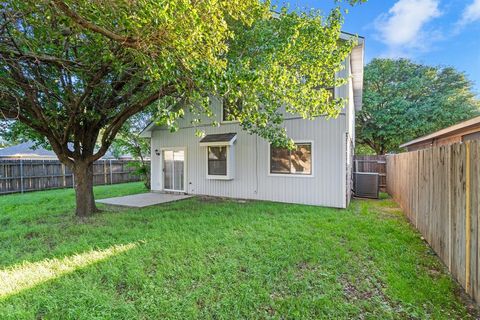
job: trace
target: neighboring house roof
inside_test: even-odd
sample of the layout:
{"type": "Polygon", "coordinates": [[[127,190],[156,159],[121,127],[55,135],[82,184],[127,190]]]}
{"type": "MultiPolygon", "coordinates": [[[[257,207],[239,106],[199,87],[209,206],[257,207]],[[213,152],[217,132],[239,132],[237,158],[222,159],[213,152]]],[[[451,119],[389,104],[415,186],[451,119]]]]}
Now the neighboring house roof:
{"type": "MultiPolygon", "coordinates": [[[[52,150],[48,150],[44,148],[40,147],[35,147],[35,143],[31,141],[23,143],[9,147],[4,148],[0,150],[0,158],[13,158],[36,159],[49,159],[54,160],[58,159],[56,155],[52,150]]],[[[116,159],[109,150],[101,159],[116,159]]],[[[130,159],[133,157],[127,154],[119,156],[119,159],[130,159]]]]}
{"type": "Polygon", "coordinates": [[[27,142],[5,148],[0,150],[0,157],[17,158],[43,158],[58,159],[53,151],[45,149],[41,147],[34,149],[35,144],[32,142],[27,142]]]}
{"type": "Polygon", "coordinates": [[[403,144],[399,147],[405,148],[413,146],[419,144],[426,144],[433,141],[437,139],[442,139],[447,137],[461,135],[465,135],[477,132],[480,132],[480,116],[479,116],[463,122],[462,122],[435,132],[413,140],[403,144]]]}

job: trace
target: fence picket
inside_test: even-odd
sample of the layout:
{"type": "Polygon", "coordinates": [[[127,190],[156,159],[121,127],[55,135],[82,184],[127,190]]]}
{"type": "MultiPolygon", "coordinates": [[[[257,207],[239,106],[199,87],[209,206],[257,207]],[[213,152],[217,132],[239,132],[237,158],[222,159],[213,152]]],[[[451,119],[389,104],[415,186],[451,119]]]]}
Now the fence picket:
{"type": "Polygon", "coordinates": [[[467,143],[461,143],[387,156],[387,191],[400,205],[411,222],[421,233],[448,268],[454,277],[476,301],[480,302],[479,284],[480,230],[480,208],[479,204],[480,192],[480,141],[472,141],[467,143]]]}
{"type": "MultiPolygon", "coordinates": [[[[73,173],[61,163],[57,160],[36,160],[14,159],[0,159],[0,195],[12,193],[52,189],[59,188],[74,187],[75,183],[73,173]]],[[[94,164],[94,185],[108,184],[108,175],[110,178],[110,184],[139,181],[141,178],[133,174],[134,168],[125,164],[133,160],[108,160],[108,173],[106,160],[100,160],[104,163],[98,162],[94,164]],[[96,166],[101,170],[95,170],[96,166]]]]}

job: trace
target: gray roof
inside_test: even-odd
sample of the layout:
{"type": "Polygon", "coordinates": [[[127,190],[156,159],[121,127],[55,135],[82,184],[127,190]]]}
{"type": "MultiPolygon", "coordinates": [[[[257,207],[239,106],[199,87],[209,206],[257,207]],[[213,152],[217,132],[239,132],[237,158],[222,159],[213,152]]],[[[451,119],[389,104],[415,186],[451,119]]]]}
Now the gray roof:
{"type": "MultiPolygon", "coordinates": [[[[40,147],[35,147],[35,143],[31,141],[23,143],[9,147],[4,148],[0,150],[0,158],[29,158],[36,159],[34,158],[53,159],[58,159],[56,155],[52,150],[48,150],[44,148],[40,147]]],[[[106,151],[108,152],[101,159],[116,159],[110,151],[106,151]]],[[[131,158],[131,155],[121,155],[120,158],[131,158]]]]}
{"type": "Polygon", "coordinates": [[[201,142],[199,143],[218,142],[229,142],[234,138],[236,137],[236,133],[225,133],[223,134],[211,134],[207,135],[199,141],[201,142]]]}
{"type": "Polygon", "coordinates": [[[57,158],[54,152],[50,150],[45,149],[41,147],[34,149],[35,144],[30,141],[23,143],[5,148],[0,150],[0,157],[30,157],[35,158],[39,157],[56,159],[57,158]]]}

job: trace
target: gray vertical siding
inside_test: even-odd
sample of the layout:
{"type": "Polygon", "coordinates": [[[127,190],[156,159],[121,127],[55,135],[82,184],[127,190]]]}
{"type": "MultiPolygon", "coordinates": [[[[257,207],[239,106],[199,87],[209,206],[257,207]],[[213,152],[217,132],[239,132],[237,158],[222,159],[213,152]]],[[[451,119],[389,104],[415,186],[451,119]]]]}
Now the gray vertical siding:
{"type": "MultiPolygon", "coordinates": [[[[199,147],[199,138],[195,136],[195,128],[191,128],[189,116],[179,121],[180,130],[174,133],[158,128],[153,129],[151,137],[152,155],[152,190],[162,190],[162,178],[161,157],[156,155],[154,151],[172,147],[186,147],[186,192],[193,194],[297,203],[343,208],[350,202],[352,160],[354,149],[354,132],[355,110],[352,81],[350,77],[348,84],[335,89],[335,96],[349,99],[341,115],[335,119],[318,118],[313,121],[293,118],[286,120],[284,124],[290,137],[297,141],[313,141],[313,175],[308,177],[288,176],[273,176],[269,174],[269,144],[264,140],[245,132],[235,123],[224,123],[219,127],[205,126],[201,127],[206,134],[236,132],[238,137],[234,147],[235,176],[233,180],[208,180],[206,170],[206,147],[199,147]]],[[[221,102],[213,97],[212,106],[217,121],[221,120],[221,102]]],[[[348,77],[351,73],[350,59],[346,59],[345,68],[339,72],[338,77],[348,77]]],[[[212,119],[204,118],[201,123],[211,123],[212,119]]]]}
{"type": "MultiPolygon", "coordinates": [[[[235,179],[226,181],[222,180],[210,180],[206,178],[206,147],[199,146],[200,138],[196,137],[194,128],[184,128],[175,133],[171,133],[165,130],[156,130],[152,132],[152,150],[173,147],[185,147],[187,152],[186,156],[187,178],[187,192],[191,194],[207,195],[238,198],[266,200],[327,206],[334,207],[346,207],[345,133],[346,127],[345,114],[335,119],[318,118],[313,121],[298,119],[286,120],[285,126],[291,138],[298,141],[313,141],[313,173],[312,177],[273,176],[269,175],[269,144],[264,140],[241,130],[237,124],[225,124],[217,128],[211,127],[204,127],[206,134],[236,132],[238,136],[235,146],[235,179]]],[[[161,175],[161,157],[157,156],[152,151],[152,190],[162,190],[161,175]]]]}

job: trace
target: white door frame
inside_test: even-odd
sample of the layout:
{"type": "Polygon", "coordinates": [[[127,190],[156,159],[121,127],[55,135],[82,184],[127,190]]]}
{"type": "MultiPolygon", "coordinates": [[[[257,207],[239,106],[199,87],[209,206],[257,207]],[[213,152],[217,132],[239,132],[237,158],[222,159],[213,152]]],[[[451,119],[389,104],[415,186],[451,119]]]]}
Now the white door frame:
{"type": "Polygon", "coordinates": [[[187,191],[187,148],[185,147],[166,147],[159,149],[161,150],[160,163],[161,184],[161,188],[163,191],[174,192],[182,192],[186,193],[187,191]],[[165,189],[164,184],[164,151],[184,151],[184,162],[183,175],[184,181],[183,186],[184,186],[183,190],[179,190],[165,189]]]}

